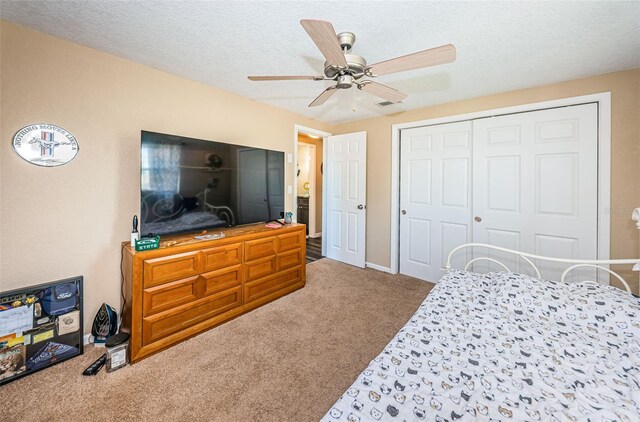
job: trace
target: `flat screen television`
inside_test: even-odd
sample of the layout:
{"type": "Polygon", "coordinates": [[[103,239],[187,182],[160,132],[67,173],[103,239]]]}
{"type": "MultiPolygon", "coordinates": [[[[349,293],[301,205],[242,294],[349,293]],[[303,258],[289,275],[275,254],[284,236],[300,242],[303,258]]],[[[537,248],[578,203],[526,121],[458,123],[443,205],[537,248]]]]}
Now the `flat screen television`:
{"type": "Polygon", "coordinates": [[[142,235],[166,235],[262,222],[280,218],[284,210],[284,156],[283,152],[151,132],[141,131],[141,206],[140,231],[142,235]]]}

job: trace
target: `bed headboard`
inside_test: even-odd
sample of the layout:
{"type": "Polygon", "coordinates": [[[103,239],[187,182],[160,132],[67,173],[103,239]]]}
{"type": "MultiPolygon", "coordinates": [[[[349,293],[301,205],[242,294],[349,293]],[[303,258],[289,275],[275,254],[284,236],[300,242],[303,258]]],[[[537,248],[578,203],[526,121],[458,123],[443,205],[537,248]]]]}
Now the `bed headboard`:
{"type": "MultiPolygon", "coordinates": [[[[640,258],[607,260],[588,260],[566,259],[542,256],[518,251],[492,245],[479,243],[471,243],[461,245],[451,250],[447,258],[444,269],[448,270],[452,268],[452,257],[458,252],[467,249],[467,252],[476,252],[472,259],[467,261],[463,268],[466,272],[472,264],[479,262],[487,262],[492,263],[508,272],[512,272],[510,268],[502,262],[490,256],[478,255],[477,251],[480,250],[491,255],[491,251],[497,251],[518,257],[525,262],[528,267],[533,270],[535,276],[541,279],[541,273],[538,267],[534,262],[551,262],[555,263],[566,264],[566,269],[561,273],[560,281],[565,282],[569,274],[580,268],[589,268],[601,271],[618,280],[628,293],[632,293],[632,290],[627,282],[620,275],[609,268],[610,265],[617,265],[632,266],[633,271],[640,271],[640,258]]],[[[640,248],[640,207],[633,210],[632,217],[638,230],[638,239],[640,248]]],[[[587,283],[598,283],[594,280],[581,280],[578,282],[587,283]]],[[[640,287],[640,273],[639,275],[639,289],[640,287]]]]}
{"type": "MultiPolygon", "coordinates": [[[[448,270],[452,268],[451,261],[454,254],[464,249],[470,249],[474,250],[481,249],[484,251],[497,251],[513,255],[519,257],[528,264],[533,271],[536,277],[541,278],[540,270],[534,261],[552,262],[557,263],[568,264],[561,276],[560,281],[565,282],[568,274],[579,268],[594,268],[605,272],[616,278],[625,288],[627,292],[632,293],[630,286],[620,275],[608,268],[611,265],[631,265],[635,271],[640,271],[640,258],[630,259],[606,260],[588,260],[566,259],[542,256],[513,250],[487,244],[477,243],[470,243],[461,245],[455,248],[449,253],[444,269],[448,270]]],[[[506,265],[497,259],[485,256],[477,256],[467,262],[463,269],[468,270],[471,265],[477,262],[490,262],[495,264],[508,272],[512,272],[506,265]]],[[[594,280],[581,280],[582,283],[598,283],[594,280]]]]}

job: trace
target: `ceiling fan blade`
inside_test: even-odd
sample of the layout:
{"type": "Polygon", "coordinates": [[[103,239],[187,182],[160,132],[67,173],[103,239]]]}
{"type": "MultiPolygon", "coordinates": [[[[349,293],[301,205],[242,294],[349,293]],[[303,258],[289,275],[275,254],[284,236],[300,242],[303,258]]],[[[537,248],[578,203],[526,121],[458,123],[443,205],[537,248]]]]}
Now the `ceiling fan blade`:
{"type": "Polygon", "coordinates": [[[252,81],[268,81],[289,80],[324,80],[324,77],[320,76],[248,76],[248,79],[252,81]]]}
{"type": "Polygon", "coordinates": [[[321,105],[325,103],[336,91],[337,93],[337,86],[330,86],[324,91],[315,99],[310,103],[308,107],[312,107],[321,105]]]}
{"type": "Polygon", "coordinates": [[[303,27],[329,63],[335,66],[347,68],[347,62],[333,27],[331,23],[329,22],[319,20],[303,19],[300,22],[303,27]]]}
{"type": "Polygon", "coordinates": [[[448,44],[443,46],[421,51],[370,65],[366,70],[366,74],[372,76],[378,76],[421,68],[453,62],[456,58],[456,50],[453,44],[448,44]]]}
{"type": "Polygon", "coordinates": [[[371,81],[364,81],[358,85],[358,88],[364,91],[394,103],[400,102],[401,101],[408,97],[408,95],[395,89],[388,86],[371,81]]]}

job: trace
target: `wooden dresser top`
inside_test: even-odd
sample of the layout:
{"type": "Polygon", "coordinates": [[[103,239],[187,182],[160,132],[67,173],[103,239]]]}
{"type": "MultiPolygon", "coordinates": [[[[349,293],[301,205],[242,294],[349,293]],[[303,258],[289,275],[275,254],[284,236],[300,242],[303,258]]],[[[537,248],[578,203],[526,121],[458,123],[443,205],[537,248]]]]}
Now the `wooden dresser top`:
{"type": "Polygon", "coordinates": [[[181,234],[177,235],[161,236],[160,249],[139,252],[127,242],[122,243],[124,249],[129,253],[133,255],[140,254],[146,254],[169,248],[174,249],[182,249],[182,247],[196,244],[200,247],[204,247],[208,243],[215,244],[226,243],[244,240],[244,237],[262,237],[259,235],[270,236],[294,231],[304,229],[305,224],[292,223],[276,228],[265,227],[265,223],[259,223],[227,228],[216,228],[207,230],[205,234],[213,234],[224,233],[225,238],[202,240],[195,239],[195,236],[201,235],[201,232],[194,232],[181,234]]]}

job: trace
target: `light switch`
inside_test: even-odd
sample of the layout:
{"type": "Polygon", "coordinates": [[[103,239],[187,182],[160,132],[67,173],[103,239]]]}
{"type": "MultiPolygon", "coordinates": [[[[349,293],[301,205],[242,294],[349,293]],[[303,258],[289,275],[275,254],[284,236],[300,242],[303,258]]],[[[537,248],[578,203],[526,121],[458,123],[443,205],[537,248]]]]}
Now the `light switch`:
{"type": "MultiPolygon", "coordinates": [[[[293,163],[293,154],[289,153],[287,155],[287,161],[289,164],[293,163]]],[[[293,192],[288,192],[291,193],[293,192]]]]}
{"type": "Polygon", "coordinates": [[[292,185],[288,185],[287,190],[288,194],[290,195],[294,194],[293,193],[292,185]]]}

